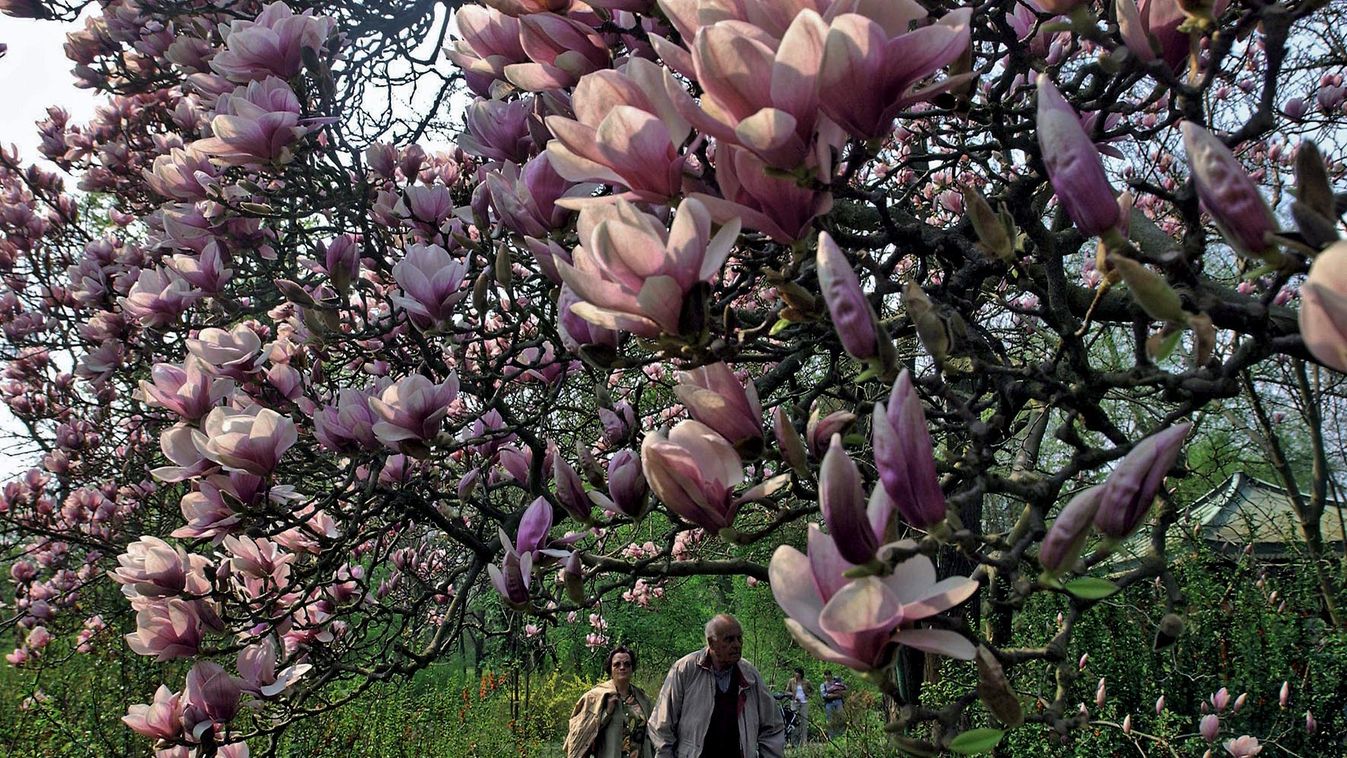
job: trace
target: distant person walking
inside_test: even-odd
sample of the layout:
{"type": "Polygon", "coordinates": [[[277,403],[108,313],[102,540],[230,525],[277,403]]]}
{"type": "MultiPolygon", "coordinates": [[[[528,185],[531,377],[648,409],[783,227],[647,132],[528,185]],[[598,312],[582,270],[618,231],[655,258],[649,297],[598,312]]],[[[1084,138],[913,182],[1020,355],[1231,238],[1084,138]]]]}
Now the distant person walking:
{"type": "Polygon", "coordinates": [[[586,692],[577,703],[570,718],[568,732],[563,748],[566,758],[653,758],[653,746],[648,737],[648,719],[652,709],[648,695],[630,682],[636,667],[636,653],[620,645],[611,650],[605,662],[605,672],[611,678],[586,692]]]}
{"type": "Polygon", "coordinates": [[[733,616],[722,614],[710,619],[705,628],[707,648],[688,654],[673,664],[660,691],[649,726],[656,758],[781,758],[784,751],[784,725],[771,694],[755,667],[741,659],[743,638],[741,626],[733,616]]]}
{"type": "Polygon", "coordinates": [[[842,732],[842,711],[844,703],[844,697],[849,688],[839,675],[834,675],[829,671],[825,671],[823,680],[819,688],[824,702],[825,714],[827,722],[827,734],[830,739],[836,738],[842,732]]]}
{"type": "Polygon", "coordinates": [[[808,716],[808,698],[811,686],[805,676],[803,668],[797,667],[793,677],[788,681],[786,691],[790,698],[790,707],[796,716],[796,727],[791,740],[795,746],[807,745],[808,716]]]}

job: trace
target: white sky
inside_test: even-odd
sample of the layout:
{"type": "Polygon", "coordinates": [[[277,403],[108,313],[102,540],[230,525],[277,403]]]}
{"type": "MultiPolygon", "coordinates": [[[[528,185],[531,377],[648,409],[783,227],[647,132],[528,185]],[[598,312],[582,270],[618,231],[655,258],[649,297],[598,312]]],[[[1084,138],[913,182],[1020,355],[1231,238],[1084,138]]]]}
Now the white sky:
{"type": "Polygon", "coordinates": [[[83,22],[68,24],[19,19],[0,14],[0,41],[8,45],[8,52],[0,63],[0,144],[17,144],[23,157],[30,160],[38,158],[35,122],[45,117],[48,105],[59,105],[68,109],[74,122],[81,123],[92,117],[97,100],[90,92],[74,87],[71,72],[75,64],[65,57],[63,48],[66,32],[83,27],[83,22]]]}

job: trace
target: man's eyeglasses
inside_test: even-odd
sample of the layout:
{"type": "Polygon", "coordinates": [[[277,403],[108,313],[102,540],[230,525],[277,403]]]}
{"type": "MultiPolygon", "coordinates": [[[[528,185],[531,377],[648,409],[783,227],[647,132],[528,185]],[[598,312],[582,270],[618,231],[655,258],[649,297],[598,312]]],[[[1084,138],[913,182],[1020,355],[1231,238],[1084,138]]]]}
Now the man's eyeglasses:
{"type": "Polygon", "coordinates": [[[632,663],[628,661],[614,661],[611,665],[612,668],[632,668],[632,663]]]}

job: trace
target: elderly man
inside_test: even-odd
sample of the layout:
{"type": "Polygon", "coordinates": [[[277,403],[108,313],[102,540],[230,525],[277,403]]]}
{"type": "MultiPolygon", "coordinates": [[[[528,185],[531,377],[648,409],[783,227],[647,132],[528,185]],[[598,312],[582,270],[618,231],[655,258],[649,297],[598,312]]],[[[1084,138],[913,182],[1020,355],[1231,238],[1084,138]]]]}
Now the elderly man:
{"type": "Polygon", "coordinates": [[[780,758],[784,750],[784,726],[770,692],[756,669],[742,658],[742,628],[733,616],[722,614],[710,619],[705,628],[707,647],[687,655],[673,664],[662,687],[649,723],[649,733],[657,758],[780,758]]]}

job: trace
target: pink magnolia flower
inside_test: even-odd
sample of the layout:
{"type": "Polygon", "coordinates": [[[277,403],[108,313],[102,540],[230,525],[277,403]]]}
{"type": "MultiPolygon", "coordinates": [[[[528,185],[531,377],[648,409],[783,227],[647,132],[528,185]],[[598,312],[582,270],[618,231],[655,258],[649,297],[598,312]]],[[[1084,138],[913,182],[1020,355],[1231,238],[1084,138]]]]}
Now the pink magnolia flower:
{"type": "Polygon", "coordinates": [[[1199,723],[1199,732],[1204,740],[1210,743],[1215,741],[1219,735],[1220,725],[1220,717],[1213,713],[1203,716],[1199,723]]]}
{"type": "Polygon", "coordinates": [[[547,151],[558,174],[572,181],[597,181],[627,188],[626,199],[663,203],[681,192],[685,158],[679,152],[691,131],[691,124],[679,112],[674,100],[690,101],[690,97],[666,69],[643,58],[632,58],[621,69],[596,71],[581,79],[571,98],[576,117],[549,116],[546,123],[556,138],[548,143],[547,151]]]}
{"type": "Polygon", "coordinates": [[[1257,738],[1248,735],[1244,735],[1236,739],[1227,740],[1223,745],[1224,749],[1234,758],[1251,758],[1262,752],[1262,748],[1257,738]]]}
{"type": "Polygon", "coordinates": [[[299,125],[301,109],[299,100],[287,83],[273,76],[238,88],[231,94],[221,97],[210,126],[213,136],[192,143],[192,147],[210,156],[216,161],[228,165],[285,164],[294,158],[290,147],[310,130],[299,125]]]}
{"type": "Polygon", "coordinates": [[[372,430],[377,419],[369,404],[371,393],[350,388],[339,389],[337,404],[321,407],[314,415],[315,436],[322,445],[333,451],[352,452],[363,449],[370,450],[380,448],[380,442],[372,430]]]}
{"type": "Polygon", "coordinates": [[[1322,251],[1314,258],[1307,278],[1301,287],[1301,304],[1299,314],[1299,325],[1306,347],[1318,361],[1340,372],[1347,373],[1347,241],[1337,241],[1322,251]]]}
{"type": "MultiPolygon", "coordinates": [[[[1177,68],[1189,56],[1191,35],[1178,29],[1188,20],[1188,15],[1177,0],[1115,0],[1115,8],[1121,36],[1128,50],[1141,61],[1148,62],[1160,59],[1172,68],[1177,68]]],[[[1211,12],[1218,18],[1228,4],[1228,0],[1218,0],[1211,12]]]]}
{"type": "Polygon", "coordinates": [[[546,237],[553,231],[563,226],[572,215],[572,211],[557,204],[557,200],[583,192],[588,195],[589,188],[576,186],[557,173],[549,153],[544,153],[532,159],[521,168],[508,160],[500,169],[486,173],[484,181],[494,209],[503,226],[521,235],[538,238],[546,237]]]}
{"type": "Polygon", "coordinates": [[[392,301],[404,308],[418,327],[425,329],[451,321],[454,315],[454,308],[467,294],[462,285],[467,269],[463,260],[454,258],[443,248],[438,245],[411,244],[406,249],[404,258],[392,267],[392,276],[401,288],[402,294],[393,296],[392,301]]]}
{"type": "Polygon", "coordinates": [[[186,340],[186,346],[189,352],[198,358],[217,375],[243,379],[260,365],[263,359],[261,351],[262,343],[256,332],[245,324],[239,324],[227,331],[213,326],[202,330],[197,336],[186,340]]]}
{"type": "Polygon", "coordinates": [[[762,232],[781,244],[791,244],[807,237],[813,219],[828,212],[832,204],[832,194],[803,186],[792,177],[778,175],[769,171],[766,163],[752,152],[732,144],[716,144],[714,160],[716,179],[723,197],[717,197],[703,193],[693,193],[688,196],[704,204],[718,224],[740,220],[745,227],[762,232]]]}
{"type": "Polygon", "coordinates": [[[750,23],[736,20],[721,21],[702,28],[691,42],[692,63],[697,81],[704,88],[699,108],[687,108],[686,116],[699,130],[722,141],[735,143],[751,151],[770,167],[792,170],[813,159],[816,165],[830,165],[825,153],[841,139],[836,125],[821,116],[818,79],[827,26],[819,14],[806,8],[797,15],[779,40],[750,23]]]}
{"type": "Polygon", "coordinates": [[[450,60],[464,72],[465,81],[471,91],[483,98],[491,98],[493,82],[505,80],[505,69],[508,65],[528,62],[529,59],[520,42],[520,27],[518,19],[491,8],[474,5],[463,5],[455,14],[456,25],[463,39],[455,40],[447,54],[450,60]]]}
{"type": "Polygon", "coordinates": [[[144,536],[127,546],[126,552],[118,556],[119,567],[108,573],[109,577],[122,586],[122,593],[129,598],[163,598],[181,595],[204,595],[210,591],[210,585],[203,572],[210,563],[206,557],[194,554],[190,555],[181,547],[173,547],[158,537],[144,536]]]}
{"type": "Polygon", "coordinates": [[[160,662],[196,655],[203,636],[203,623],[198,606],[195,602],[174,598],[164,600],[141,603],[136,616],[137,631],[125,636],[128,646],[139,655],[153,656],[160,662]]]}
{"type": "Polygon", "coordinates": [[[754,447],[763,440],[762,411],[755,386],[751,378],[742,384],[727,363],[719,362],[676,374],[679,383],[674,387],[674,393],[693,418],[715,431],[740,450],[745,450],[745,444],[754,447]]]}
{"type": "Polygon", "coordinates": [[[207,199],[206,188],[214,184],[219,172],[209,159],[208,155],[194,145],[186,148],[172,148],[168,154],[155,157],[152,167],[143,171],[147,185],[156,193],[167,199],[194,202],[207,199]]]}
{"type": "Polygon", "coordinates": [[[732,445],[712,429],[697,421],[685,420],[675,425],[667,435],[661,432],[647,434],[642,441],[641,460],[646,478],[655,495],[672,511],[689,522],[713,532],[730,527],[742,501],[733,498],[733,488],[744,480],[742,464],[732,445]]]}
{"type": "Polygon", "coordinates": [[[146,737],[157,740],[174,740],[180,736],[182,729],[180,696],[161,684],[157,689],[151,704],[137,704],[129,706],[127,715],[123,716],[122,720],[129,728],[146,737]]]}
{"type": "Polygon", "coordinates": [[[458,394],[459,384],[457,374],[452,374],[442,383],[436,384],[422,374],[413,374],[393,384],[384,390],[379,397],[369,399],[370,407],[380,419],[373,426],[374,435],[386,446],[395,448],[406,442],[424,443],[434,438],[458,394]]]}
{"type": "Polygon", "coordinates": [[[857,139],[874,139],[888,134],[898,113],[915,103],[923,101],[967,79],[967,75],[947,78],[938,83],[914,90],[916,83],[927,80],[935,71],[953,62],[970,45],[969,30],[972,8],[961,8],[950,12],[933,24],[912,28],[913,24],[926,18],[928,12],[914,0],[899,0],[882,4],[871,4],[865,9],[876,13],[871,17],[849,12],[834,17],[828,27],[818,77],[819,102],[824,112],[857,139]],[[866,82],[864,87],[855,86],[857,82],[866,82]]]}
{"type": "Polygon", "coordinates": [[[909,372],[904,368],[893,386],[887,409],[883,403],[877,403],[872,418],[872,428],[875,462],[884,488],[895,503],[904,521],[917,528],[926,529],[944,520],[946,516],[946,502],[940,487],[932,443],[920,399],[916,392],[909,372]]]}
{"type": "Polygon", "coordinates": [[[1095,236],[1115,227],[1119,223],[1120,211],[1097,150],[1082,126],[1074,108],[1064,99],[1045,72],[1038,77],[1037,131],[1042,160],[1058,200],[1079,230],[1086,235],[1095,236]]]}
{"type": "Polygon", "coordinates": [[[1237,252],[1249,256],[1260,256],[1272,250],[1273,246],[1266,237],[1278,230],[1276,220],[1256,184],[1230,150],[1221,140],[1202,127],[1190,121],[1183,121],[1181,127],[1193,181],[1202,204],[1226,239],[1237,252]]]}
{"type": "Polygon", "coordinates": [[[504,76],[514,85],[528,92],[540,92],[574,86],[584,75],[610,66],[610,52],[607,45],[594,29],[575,19],[550,13],[538,13],[520,17],[520,43],[531,62],[505,65],[504,76]]]}
{"type": "Polygon", "coordinates": [[[531,98],[507,101],[479,99],[468,107],[465,116],[466,132],[457,137],[458,146],[466,152],[489,160],[508,161],[520,164],[528,161],[534,152],[534,144],[528,125],[532,104],[531,98]]]}
{"type": "Polygon", "coordinates": [[[183,727],[196,739],[201,739],[207,732],[232,720],[238,713],[242,691],[234,679],[220,665],[210,661],[203,660],[197,662],[188,673],[181,698],[183,727]]]}
{"type": "Polygon", "coordinates": [[[582,301],[571,306],[572,312],[595,325],[610,329],[629,331],[645,337],[679,333],[684,297],[697,283],[709,281],[719,271],[730,252],[740,228],[736,218],[711,236],[711,218],[704,205],[691,198],[680,203],[671,229],[666,231],[662,223],[626,202],[587,206],[580,214],[578,228],[581,244],[573,251],[573,265],[557,261],[558,273],[582,301]]]}
{"type": "Polygon", "coordinates": [[[231,379],[213,377],[201,358],[189,355],[181,366],[167,363],[158,363],[151,369],[151,381],[140,380],[139,398],[152,405],[167,409],[187,421],[196,421],[205,415],[225,397],[234,391],[234,383],[231,379]]]}
{"type": "Polygon", "coordinates": [[[220,32],[225,39],[225,48],[211,60],[211,69],[235,82],[244,83],[273,76],[288,80],[298,74],[303,66],[302,50],[320,51],[335,29],[335,22],[331,17],[314,16],[311,8],[296,16],[284,2],[276,2],[266,6],[254,21],[234,20],[227,28],[221,25],[220,32]]]}
{"type": "Polygon", "coordinates": [[[266,477],[273,471],[283,455],[297,441],[297,429],[292,421],[270,409],[252,405],[241,411],[220,407],[212,410],[203,423],[204,436],[197,437],[196,444],[204,456],[231,471],[239,471],[266,477]]]}
{"type": "Polygon", "coordinates": [[[226,268],[224,259],[220,252],[220,246],[217,241],[211,240],[205,244],[199,253],[191,254],[174,254],[169,260],[169,267],[195,288],[206,294],[218,294],[233,276],[233,269],[226,268]]]}
{"type": "Polygon", "coordinates": [[[261,641],[243,649],[237,656],[236,665],[240,675],[239,687],[242,691],[265,697],[273,697],[282,693],[312,668],[311,664],[303,663],[290,666],[277,673],[277,647],[274,636],[267,636],[261,641]]]}
{"type": "Polygon", "coordinates": [[[225,537],[222,542],[225,559],[222,569],[232,576],[241,576],[244,580],[251,579],[261,580],[267,589],[285,587],[290,577],[291,567],[297,556],[283,549],[278,542],[262,537],[255,538],[245,535],[225,537]]]}
{"type": "Polygon", "coordinates": [[[141,269],[129,292],[120,300],[124,312],[142,326],[149,328],[163,327],[176,321],[188,307],[202,296],[201,292],[193,290],[190,284],[173,270],[162,268],[141,269]]]}
{"type": "Polygon", "coordinates": [[[649,488],[638,454],[629,449],[621,449],[611,457],[607,465],[608,497],[603,497],[601,493],[591,492],[590,497],[602,507],[611,512],[617,512],[634,519],[642,518],[647,510],[649,488]]]}
{"type": "Polygon", "coordinates": [[[530,595],[529,590],[532,578],[533,554],[528,552],[520,554],[507,550],[500,568],[492,564],[487,566],[489,578],[494,588],[510,606],[519,609],[527,607],[530,595]]]}
{"type": "Polygon", "coordinates": [[[863,672],[884,668],[891,659],[894,643],[965,660],[973,659],[975,647],[960,634],[943,629],[917,628],[913,624],[962,604],[977,591],[978,583],[967,577],[952,577],[937,581],[934,565],[922,554],[898,564],[891,575],[848,580],[843,573],[853,566],[841,556],[834,541],[812,524],[809,528],[807,556],[790,546],[780,545],[771,559],[769,574],[774,597],[788,617],[785,622],[794,639],[814,657],[863,672]]]}

